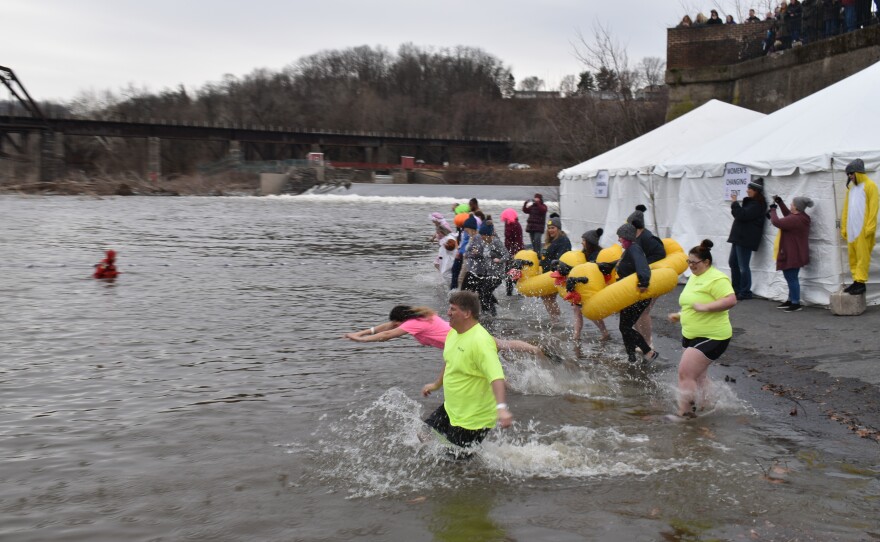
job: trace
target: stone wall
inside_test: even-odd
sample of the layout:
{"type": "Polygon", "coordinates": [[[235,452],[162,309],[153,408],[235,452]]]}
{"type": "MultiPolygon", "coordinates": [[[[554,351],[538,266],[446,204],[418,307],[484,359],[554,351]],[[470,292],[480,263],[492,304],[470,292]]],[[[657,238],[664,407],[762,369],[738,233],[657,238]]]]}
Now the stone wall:
{"type": "Polygon", "coordinates": [[[754,59],[722,66],[703,66],[673,67],[670,61],[666,74],[666,82],[669,87],[669,102],[667,112],[667,121],[682,115],[712,99],[716,99],[763,113],[771,113],[849,76],[877,62],[880,58],[880,24],[806,46],[794,48],[754,59]]]}
{"type": "Polygon", "coordinates": [[[762,56],[762,42],[772,22],[760,22],[731,25],[705,25],[697,27],[669,28],[667,34],[667,69],[684,69],[727,65],[762,56]]]}

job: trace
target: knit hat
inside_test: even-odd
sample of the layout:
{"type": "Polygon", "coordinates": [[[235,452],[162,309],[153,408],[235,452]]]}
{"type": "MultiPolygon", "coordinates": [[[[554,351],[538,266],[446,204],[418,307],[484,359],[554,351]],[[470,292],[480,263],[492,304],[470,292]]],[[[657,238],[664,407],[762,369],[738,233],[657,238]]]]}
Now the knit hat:
{"type": "Polygon", "coordinates": [[[508,208],[503,210],[500,216],[503,223],[508,223],[515,222],[518,218],[517,212],[513,208],[508,208]]]}
{"type": "Polygon", "coordinates": [[[804,212],[806,208],[811,207],[815,204],[813,202],[809,197],[803,196],[793,197],[793,206],[800,212],[804,212]]]}
{"type": "Polygon", "coordinates": [[[464,222],[462,226],[463,228],[467,228],[477,230],[479,225],[475,216],[471,215],[464,222]]]}
{"type": "Polygon", "coordinates": [[[763,193],[764,189],[764,179],[761,177],[749,182],[748,187],[759,192],[763,193]]]}
{"type": "Polygon", "coordinates": [[[561,229],[561,219],[558,217],[553,217],[548,220],[547,225],[556,227],[557,229],[561,229]]]}
{"type": "Polygon", "coordinates": [[[855,159],[849,163],[846,167],[845,171],[847,174],[854,173],[865,173],[865,167],[864,163],[862,159],[855,159]]]}
{"type": "Polygon", "coordinates": [[[648,209],[645,205],[640,204],[635,207],[635,211],[629,215],[626,222],[633,225],[638,229],[644,228],[644,212],[648,209]],[[636,222],[633,221],[638,221],[638,225],[636,222]]]}
{"type": "Polygon", "coordinates": [[[635,241],[637,237],[636,232],[636,228],[632,224],[626,223],[621,226],[617,231],[617,236],[622,239],[630,241],[635,241]]]}
{"type": "Polygon", "coordinates": [[[604,231],[602,228],[599,228],[595,230],[590,230],[586,232],[582,235],[582,238],[595,247],[599,246],[600,239],[604,231]]]}
{"type": "Polygon", "coordinates": [[[494,235],[494,227],[491,221],[486,220],[481,226],[478,231],[480,235],[494,235]]]}

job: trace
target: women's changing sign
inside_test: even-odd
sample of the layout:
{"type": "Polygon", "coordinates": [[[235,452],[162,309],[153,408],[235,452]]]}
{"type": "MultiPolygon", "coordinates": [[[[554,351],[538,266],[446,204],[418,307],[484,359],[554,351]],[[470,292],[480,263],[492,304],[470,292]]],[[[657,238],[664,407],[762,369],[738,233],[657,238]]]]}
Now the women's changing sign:
{"type": "Polygon", "coordinates": [[[594,197],[601,198],[608,198],[609,174],[607,170],[599,170],[595,178],[594,191],[594,197]]]}
{"type": "Polygon", "coordinates": [[[731,195],[735,193],[740,201],[747,195],[746,190],[751,179],[749,169],[747,166],[734,163],[727,163],[725,166],[724,178],[725,196],[725,200],[731,200],[731,195]]]}

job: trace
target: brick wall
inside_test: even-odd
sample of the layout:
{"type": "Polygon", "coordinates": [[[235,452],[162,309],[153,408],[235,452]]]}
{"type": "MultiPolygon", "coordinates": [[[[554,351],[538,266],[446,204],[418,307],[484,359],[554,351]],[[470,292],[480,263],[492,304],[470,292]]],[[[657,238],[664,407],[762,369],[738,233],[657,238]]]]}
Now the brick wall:
{"type": "Polygon", "coordinates": [[[698,27],[670,28],[667,35],[667,69],[683,69],[713,66],[723,66],[762,56],[762,42],[772,22],[759,22],[730,25],[707,25],[698,27]]]}

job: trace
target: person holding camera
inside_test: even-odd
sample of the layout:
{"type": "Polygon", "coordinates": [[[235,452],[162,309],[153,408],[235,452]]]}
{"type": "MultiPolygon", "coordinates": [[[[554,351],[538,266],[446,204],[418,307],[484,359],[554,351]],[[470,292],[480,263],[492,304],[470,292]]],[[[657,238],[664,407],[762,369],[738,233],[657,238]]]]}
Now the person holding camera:
{"type": "Polygon", "coordinates": [[[762,177],[749,182],[747,189],[747,197],[743,198],[742,202],[737,201],[737,195],[734,191],[731,195],[731,212],[733,216],[733,224],[727,241],[732,245],[728,263],[730,267],[732,284],[738,300],[745,300],[752,299],[750,261],[752,253],[757,251],[762,240],[767,206],[763,192],[764,188],[764,181],[762,177]]]}
{"type": "Polygon", "coordinates": [[[724,353],[732,337],[732,327],[729,317],[729,309],[736,305],[737,298],[730,280],[725,274],[712,265],[713,260],[711,252],[712,240],[707,239],[689,251],[687,261],[691,274],[679,298],[681,312],[668,314],[668,321],[681,323],[683,351],[678,370],[679,389],[678,415],[684,418],[695,418],[698,407],[704,409],[709,388],[708,367],[724,353]]]}
{"type": "Polygon", "coordinates": [[[547,207],[544,203],[542,194],[536,193],[532,199],[526,200],[521,211],[529,215],[527,222],[526,231],[529,235],[531,240],[531,249],[536,252],[540,259],[542,252],[542,237],[545,230],[545,223],[547,212],[547,207]]]}
{"type": "Polygon", "coordinates": [[[793,198],[790,210],[779,196],[774,196],[768,215],[772,224],[780,230],[776,269],[782,271],[789,288],[788,300],[776,307],[787,312],[794,312],[802,310],[800,302],[800,289],[798,275],[801,267],[809,264],[809,246],[808,241],[811,222],[810,216],[805,213],[806,208],[813,207],[813,202],[809,197],[800,196],[793,198]],[[781,212],[782,216],[777,215],[777,206],[781,212]]]}

